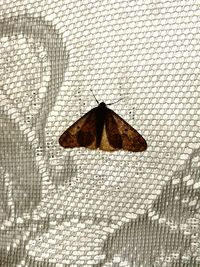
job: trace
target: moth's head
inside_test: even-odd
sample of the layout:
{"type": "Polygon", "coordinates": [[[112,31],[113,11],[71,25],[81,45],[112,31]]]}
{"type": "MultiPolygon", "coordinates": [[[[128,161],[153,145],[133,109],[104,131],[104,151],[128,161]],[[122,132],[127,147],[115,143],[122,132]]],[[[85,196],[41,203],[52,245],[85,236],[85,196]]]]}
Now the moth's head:
{"type": "Polygon", "coordinates": [[[103,102],[101,102],[98,107],[101,108],[105,108],[106,106],[107,105],[103,102]]]}

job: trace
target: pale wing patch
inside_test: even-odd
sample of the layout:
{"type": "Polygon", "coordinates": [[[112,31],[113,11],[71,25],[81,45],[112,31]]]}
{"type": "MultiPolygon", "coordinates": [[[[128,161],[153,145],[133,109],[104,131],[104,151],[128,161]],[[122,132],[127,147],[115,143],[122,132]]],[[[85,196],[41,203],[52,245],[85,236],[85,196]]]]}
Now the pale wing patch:
{"type": "Polygon", "coordinates": [[[101,142],[99,147],[101,150],[108,151],[114,151],[119,150],[111,146],[108,140],[106,129],[104,124],[104,126],[102,134],[101,142]]]}

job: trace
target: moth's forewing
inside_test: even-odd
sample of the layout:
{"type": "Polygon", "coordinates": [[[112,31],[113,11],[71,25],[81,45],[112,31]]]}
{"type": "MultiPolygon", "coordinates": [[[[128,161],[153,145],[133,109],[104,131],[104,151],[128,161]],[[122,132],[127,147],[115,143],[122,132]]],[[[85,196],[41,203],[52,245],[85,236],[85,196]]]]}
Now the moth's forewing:
{"type": "Polygon", "coordinates": [[[78,120],[71,126],[60,136],[59,140],[59,144],[65,148],[84,147],[90,148],[91,149],[95,149],[96,147],[96,108],[95,108],[91,110],[78,120]]]}
{"type": "Polygon", "coordinates": [[[147,144],[144,138],[131,126],[118,115],[110,109],[108,109],[107,115],[105,119],[105,124],[102,141],[100,145],[100,149],[105,150],[111,151],[121,149],[130,151],[134,152],[138,152],[145,151],[147,148],[147,144]]]}

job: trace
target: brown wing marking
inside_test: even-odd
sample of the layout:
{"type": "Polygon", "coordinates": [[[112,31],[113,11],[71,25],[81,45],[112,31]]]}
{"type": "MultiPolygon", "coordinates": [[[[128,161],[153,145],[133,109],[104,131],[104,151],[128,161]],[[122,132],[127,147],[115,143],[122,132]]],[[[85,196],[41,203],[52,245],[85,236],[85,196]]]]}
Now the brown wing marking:
{"type": "Polygon", "coordinates": [[[95,149],[96,147],[96,108],[94,108],[87,113],[72,125],[60,136],[59,140],[59,144],[65,148],[84,147],[90,148],[91,149],[95,149]]]}
{"type": "Polygon", "coordinates": [[[120,133],[119,133],[117,124],[113,117],[108,114],[105,119],[104,129],[103,130],[101,142],[99,148],[106,151],[115,151],[121,149],[122,149],[122,139],[120,133]]]}
{"type": "Polygon", "coordinates": [[[109,109],[105,121],[105,125],[101,143],[100,146],[101,149],[111,151],[121,149],[130,151],[135,152],[139,152],[143,151],[147,149],[147,144],[144,138],[131,126],[118,115],[113,111],[109,109]]]}

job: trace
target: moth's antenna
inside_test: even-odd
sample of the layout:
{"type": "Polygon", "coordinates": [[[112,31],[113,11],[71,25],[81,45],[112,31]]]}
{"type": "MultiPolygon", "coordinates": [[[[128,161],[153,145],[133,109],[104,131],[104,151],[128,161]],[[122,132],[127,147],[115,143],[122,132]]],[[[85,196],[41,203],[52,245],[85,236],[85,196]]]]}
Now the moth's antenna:
{"type": "Polygon", "coordinates": [[[99,102],[96,98],[92,90],[91,89],[89,90],[93,93],[92,94],[94,97],[97,103],[99,104],[99,102]]]}
{"type": "Polygon", "coordinates": [[[116,101],[117,102],[106,104],[109,105],[115,104],[124,99],[125,98],[122,98],[116,101]]]}

